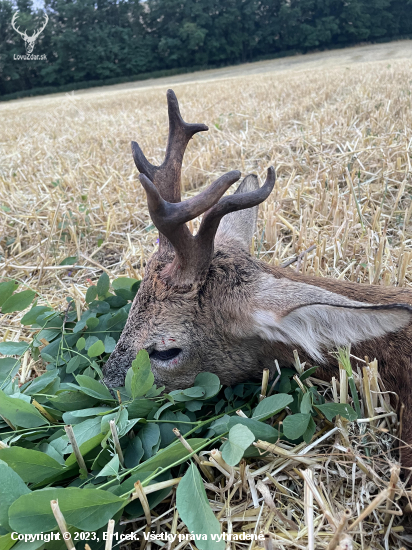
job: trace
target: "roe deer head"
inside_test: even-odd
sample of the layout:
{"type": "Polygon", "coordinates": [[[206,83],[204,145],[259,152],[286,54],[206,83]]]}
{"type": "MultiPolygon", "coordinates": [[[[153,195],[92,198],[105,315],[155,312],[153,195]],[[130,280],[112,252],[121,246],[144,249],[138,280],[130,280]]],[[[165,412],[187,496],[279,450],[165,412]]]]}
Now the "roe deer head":
{"type": "MultiPolygon", "coordinates": [[[[167,93],[169,120],[169,135],[165,159],[161,166],[154,166],[148,162],[137,143],[132,143],[134,161],[140,173],[140,180],[146,192],[150,216],[159,231],[159,247],[147,264],[144,278],[131,309],[127,323],[117,345],[104,369],[105,381],[111,387],[123,385],[127,371],[139,350],[146,349],[150,356],[155,381],[170,390],[190,386],[200,371],[216,372],[223,384],[235,384],[255,377],[260,378],[265,367],[273,371],[275,358],[282,365],[292,365],[294,348],[305,359],[322,365],[321,376],[329,379],[333,374],[333,361],[327,351],[351,344],[354,354],[378,359],[381,373],[388,390],[397,392],[406,405],[408,413],[404,420],[404,437],[412,442],[412,363],[412,291],[338,281],[326,278],[303,276],[288,268],[273,267],[251,256],[248,249],[256,226],[258,204],[268,197],[275,184],[275,170],[269,167],[265,184],[260,189],[256,175],[247,176],[233,195],[222,196],[241,177],[238,171],[228,172],[195,197],[180,203],[180,179],[183,156],[188,143],[195,133],[209,129],[204,124],[189,124],[183,121],[175,94],[170,89],[167,93]],[[193,237],[185,223],[204,213],[198,233],[193,237]]],[[[412,467],[412,452],[407,459],[412,467]]]]}

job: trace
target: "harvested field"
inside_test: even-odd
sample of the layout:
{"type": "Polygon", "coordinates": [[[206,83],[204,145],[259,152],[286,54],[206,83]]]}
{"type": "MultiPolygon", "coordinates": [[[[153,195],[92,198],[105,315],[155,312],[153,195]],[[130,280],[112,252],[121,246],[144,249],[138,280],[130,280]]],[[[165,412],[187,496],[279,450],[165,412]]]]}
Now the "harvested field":
{"type": "MultiPolygon", "coordinates": [[[[253,253],[263,260],[278,266],[316,244],[297,266],[302,272],[368,284],[412,286],[412,64],[409,41],[391,58],[382,54],[383,45],[377,46],[379,61],[369,52],[366,62],[333,52],[318,55],[314,63],[278,61],[256,74],[216,74],[188,83],[188,76],[171,79],[186,121],[207,123],[209,132],[196,135],[186,151],[183,173],[183,197],[190,197],[227,170],[240,169],[243,175],[254,171],[262,180],[268,165],[275,165],[278,181],[270,198],[261,206],[253,253]]],[[[39,302],[64,307],[67,294],[83,304],[88,285],[105,270],[111,278],[122,276],[142,278],[146,261],[156,246],[157,233],[149,217],[144,193],[131,155],[130,141],[137,140],[152,164],[163,160],[167,134],[166,90],[168,82],[158,82],[71,95],[24,100],[1,105],[0,150],[0,280],[12,278],[39,293],[39,302]],[[66,257],[77,257],[74,266],[60,265],[66,257]]],[[[300,460],[284,471],[285,456],[251,463],[252,481],[245,485],[244,472],[237,471],[233,487],[209,497],[213,508],[228,532],[272,532],[274,541],[265,540],[266,548],[334,548],[332,538],[346,507],[357,522],[347,533],[353,537],[353,548],[399,549],[412,544],[401,527],[406,523],[400,512],[409,497],[405,492],[387,489],[396,456],[398,421],[387,420],[374,426],[375,442],[367,451],[360,425],[329,427],[331,433],[322,446],[287,448],[284,453],[303,454],[311,464],[300,460]],[[309,465],[313,466],[313,477],[322,491],[312,504],[309,474],[301,472],[309,465]],[[254,479],[266,479],[270,495],[256,492],[254,479]],[[362,519],[361,513],[372,502],[375,510],[362,519]],[[243,494],[229,495],[243,483],[243,494]],[[400,502],[390,510],[388,497],[400,502]],[[347,434],[354,454],[347,452],[347,434]],[[273,508],[273,497],[282,516],[273,508]]],[[[17,315],[0,318],[0,341],[29,339],[17,315]]],[[[156,523],[164,529],[182,529],[172,508],[156,523]]],[[[339,399],[336,387],[323,385],[327,397],[339,399]]],[[[228,549],[253,548],[253,544],[231,542],[228,549]]],[[[362,388],[362,374],[357,381],[362,388]]],[[[196,231],[197,219],[191,225],[196,231]]]]}

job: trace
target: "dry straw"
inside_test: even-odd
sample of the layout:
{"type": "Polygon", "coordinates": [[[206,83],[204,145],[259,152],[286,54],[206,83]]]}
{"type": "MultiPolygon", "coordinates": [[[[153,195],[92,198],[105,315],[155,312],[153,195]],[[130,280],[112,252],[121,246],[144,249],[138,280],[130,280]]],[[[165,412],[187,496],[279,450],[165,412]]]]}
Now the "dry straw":
{"type": "MultiPolygon", "coordinates": [[[[251,75],[175,87],[185,120],[208,123],[210,132],[196,136],[188,148],[183,169],[183,196],[190,197],[223,172],[234,169],[263,175],[269,164],[276,166],[278,179],[272,196],[261,206],[253,253],[261,259],[277,266],[299,257],[292,267],[305,273],[368,284],[408,286],[412,285],[411,244],[412,234],[411,169],[412,126],[411,59],[340,65],[338,56],[336,65],[299,72],[282,64],[282,72],[251,75]]],[[[119,276],[142,277],[146,261],[156,247],[157,234],[152,225],[130,152],[130,140],[137,140],[155,165],[164,157],[167,132],[164,88],[153,88],[61,96],[2,105],[0,187],[0,279],[14,278],[39,293],[39,302],[63,308],[66,295],[73,295],[80,316],[88,286],[105,270],[113,278],[119,276]],[[77,257],[73,266],[58,265],[68,256],[77,257]]],[[[396,447],[400,426],[377,376],[379,365],[361,358],[351,360],[364,421],[359,423],[319,421],[311,444],[255,443],[261,455],[232,469],[215,450],[201,469],[208,472],[207,493],[211,507],[226,533],[267,533],[263,546],[278,549],[326,548],[395,549],[411,547],[403,526],[402,510],[409,498],[398,476],[396,447]]],[[[186,533],[186,528],[176,516],[173,486],[170,495],[153,510],[148,509],[145,491],[138,485],[135,489],[146,514],[127,523],[127,528],[141,534],[149,528],[162,532],[186,533]]],[[[308,379],[304,385],[316,384],[327,400],[351,401],[346,374],[342,372],[331,384],[308,379]]],[[[0,340],[29,340],[29,334],[19,323],[20,314],[3,316],[0,321],[0,340]]],[[[43,365],[26,357],[21,379],[25,381],[43,371],[43,365]]],[[[258,547],[238,540],[227,545],[232,550],[258,547]]],[[[184,541],[168,547],[183,548],[191,545],[184,541]]],[[[261,395],[271,394],[264,379],[261,395]]],[[[295,357],[296,369],[307,368],[295,357]]],[[[198,219],[190,224],[196,231],[198,219]]]]}

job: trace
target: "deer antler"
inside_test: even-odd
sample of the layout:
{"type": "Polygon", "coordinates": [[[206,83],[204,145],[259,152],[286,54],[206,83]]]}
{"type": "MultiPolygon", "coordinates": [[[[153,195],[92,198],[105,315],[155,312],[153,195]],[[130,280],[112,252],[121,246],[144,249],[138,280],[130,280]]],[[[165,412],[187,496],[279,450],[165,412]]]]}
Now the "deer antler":
{"type": "Polygon", "coordinates": [[[203,124],[191,124],[184,122],[180,114],[179,105],[176,96],[173,90],[168,90],[167,94],[169,125],[169,133],[165,159],[161,166],[154,166],[145,157],[139,146],[136,142],[132,142],[132,150],[135,163],[139,171],[147,176],[156,186],[159,190],[162,198],[170,202],[180,202],[181,195],[180,190],[181,167],[185,150],[190,139],[198,132],[207,131],[208,127],[203,124]]]}
{"type": "MultiPolygon", "coordinates": [[[[181,199],[181,169],[184,153],[188,143],[195,133],[208,130],[207,126],[203,124],[191,124],[184,122],[180,114],[179,105],[176,96],[173,90],[168,90],[167,94],[169,125],[169,134],[164,162],[159,166],[154,166],[147,160],[138,144],[132,141],[132,152],[136,166],[140,172],[148,177],[155,185],[159,191],[162,198],[167,201],[173,203],[178,203],[181,199]]],[[[169,240],[161,233],[159,236],[159,250],[167,250],[170,246],[169,240]]]]}
{"type": "Polygon", "coordinates": [[[27,33],[26,30],[23,34],[19,29],[21,27],[17,27],[16,29],[15,23],[19,12],[17,11],[16,11],[13,16],[11,23],[14,30],[20,34],[23,38],[27,37],[27,33]]]}
{"type": "Polygon", "coordinates": [[[38,32],[34,31],[32,37],[31,35],[32,40],[33,38],[37,38],[39,36],[46,26],[48,22],[48,16],[45,12],[44,16],[45,20],[43,26],[37,31],[38,32]]]}
{"type": "Polygon", "coordinates": [[[139,177],[147,195],[149,212],[153,222],[160,232],[160,252],[164,251],[170,242],[176,254],[173,262],[166,267],[162,274],[165,279],[176,285],[185,286],[202,279],[209,266],[213,256],[214,238],[221,219],[226,213],[253,207],[262,202],[268,197],[274,186],[276,178],[274,168],[269,167],[265,184],[255,191],[221,198],[231,185],[240,178],[240,171],[232,171],[222,176],[197,196],[180,203],[180,176],[183,157],[188,141],[196,132],[208,129],[204,124],[186,124],[181,117],[176,96],[171,89],[167,93],[169,112],[169,137],[165,160],[160,167],[154,166],[147,161],[137,143],[131,142],[135,164],[141,173],[139,177]],[[198,234],[194,237],[185,224],[205,212],[198,234]]]}

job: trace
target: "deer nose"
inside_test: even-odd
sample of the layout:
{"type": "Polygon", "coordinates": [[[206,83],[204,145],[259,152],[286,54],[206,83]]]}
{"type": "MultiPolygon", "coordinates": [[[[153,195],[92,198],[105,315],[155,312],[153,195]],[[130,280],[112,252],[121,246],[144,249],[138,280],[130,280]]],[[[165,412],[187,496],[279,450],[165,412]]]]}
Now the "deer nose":
{"type": "Polygon", "coordinates": [[[150,344],[152,345],[147,346],[144,348],[147,352],[149,355],[150,357],[150,355],[155,349],[155,344],[150,344]]]}
{"type": "Polygon", "coordinates": [[[150,359],[153,359],[159,361],[169,361],[175,358],[182,352],[182,348],[168,348],[170,349],[162,350],[153,350],[149,355],[150,359]]]}

